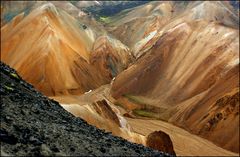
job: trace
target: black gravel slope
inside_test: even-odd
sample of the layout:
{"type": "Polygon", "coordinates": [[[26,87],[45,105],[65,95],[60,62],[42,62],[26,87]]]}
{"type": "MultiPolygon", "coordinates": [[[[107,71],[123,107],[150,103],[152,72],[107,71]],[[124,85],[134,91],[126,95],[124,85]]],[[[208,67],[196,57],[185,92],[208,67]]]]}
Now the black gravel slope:
{"type": "Polygon", "coordinates": [[[1,104],[0,108],[1,112],[1,126],[0,130],[1,152],[1,156],[8,155],[14,156],[18,155],[25,156],[49,156],[47,155],[56,156],[91,156],[89,155],[105,156],[169,156],[167,154],[156,151],[138,144],[131,143],[121,138],[112,136],[111,134],[98,129],[95,127],[88,124],[83,120],[75,117],[60,106],[58,102],[49,99],[37,91],[32,86],[21,79],[19,75],[17,75],[15,71],[1,62],[0,64],[1,80],[0,84],[1,104]]]}

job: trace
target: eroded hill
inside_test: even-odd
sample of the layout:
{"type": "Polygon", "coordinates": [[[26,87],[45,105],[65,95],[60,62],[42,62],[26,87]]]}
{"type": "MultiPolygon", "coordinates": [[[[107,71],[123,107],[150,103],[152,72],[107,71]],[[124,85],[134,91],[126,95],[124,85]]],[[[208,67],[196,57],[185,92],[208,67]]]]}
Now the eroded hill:
{"type": "Polygon", "coordinates": [[[127,67],[131,60],[131,55],[128,48],[121,43],[121,42],[106,35],[106,40],[102,37],[97,38],[94,30],[76,20],[76,19],[60,9],[56,8],[52,3],[46,3],[36,8],[25,17],[23,13],[15,17],[12,21],[1,28],[1,60],[15,68],[23,78],[30,82],[38,89],[48,95],[55,95],[83,93],[107,83],[121,71],[127,67]],[[98,45],[102,46],[100,49],[98,45]]]}

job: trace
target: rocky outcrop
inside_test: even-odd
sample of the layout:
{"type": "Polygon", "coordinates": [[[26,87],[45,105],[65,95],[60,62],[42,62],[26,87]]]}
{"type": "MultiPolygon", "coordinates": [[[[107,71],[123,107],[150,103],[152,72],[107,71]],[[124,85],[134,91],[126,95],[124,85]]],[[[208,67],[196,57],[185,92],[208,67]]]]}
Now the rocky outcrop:
{"type": "Polygon", "coordinates": [[[147,136],[146,146],[147,145],[149,147],[154,149],[163,151],[173,155],[176,155],[175,151],[174,151],[172,142],[168,134],[167,134],[162,131],[155,131],[151,133],[147,136]]]}
{"type": "Polygon", "coordinates": [[[233,91],[222,97],[217,100],[212,106],[209,112],[207,113],[201,118],[200,123],[201,128],[198,134],[208,137],[210,139],[219,143],[228,149],[233,151],[235,152],[239,152],[239,133],[238,135],[239,129],[236,127],[239,126],[239,90],[237,91],[233,91]],[[221,130],[225,127],[227,127],[228,133],[229,134],[223,134],[221,130]]]}
{"type": "Polygon", "coordinates": [[[207,114],[202,118],[206,120],[207,118],[207,122],[204,128],[201,130],[199,131],[202,132],[207,131],[214,130],[214,129],[217,125],[219,123],[224,120],[225,120],[231,115],[235,115],[235,116],[239,115],[239,91],[231,95],[227,95],[217,100],[212,109],[212,112],[216,114],[207,114]]]}
{"type": "Polygon", "coordinates": [[[29,84],[22,80],[20,76],[12,69],[1,62],[0,66],[1,76],[0,88],[1,100],[1,126],[0,131],[1,151],[1,155],[20,156],[61,156],[59,155],[68,156],[82,156],[95,155],[102,156],[111,155],[119,156],[123,154],[127,156],[136,156],[145,155],[150,156],[154,155],[159,156],[168,155],[145,147],[141,145],[131,143],[121,138],[115,137],[110,134],[96,128],[88,124],[84,120],[75,117],[60,106],[58,102],[49,99],[37,91],[29,84]]]}
{"type": "Polygon", "coordinates": [[[102,117],[108,119],[112,121],[119,126],[120,126],[120,123],[118,117],[115,112],[114,112],[110,106],[107,102],[106,100],[100,100],[102,101],[97,101],[97,102],[92,104],[96,112],[102,117]]]}
{"type": "Polygon", "coordinates": [[[124,117],[133,118],[135,118],[135,116],[127,112],[123,114],[124,117]]]}

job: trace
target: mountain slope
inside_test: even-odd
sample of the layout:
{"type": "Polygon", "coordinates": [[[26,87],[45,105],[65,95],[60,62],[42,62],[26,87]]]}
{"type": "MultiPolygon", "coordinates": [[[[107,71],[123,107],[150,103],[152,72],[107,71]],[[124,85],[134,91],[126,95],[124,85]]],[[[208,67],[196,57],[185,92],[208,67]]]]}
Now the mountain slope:
{"type": "Polygon", "coordinates": [[[219,128],[215,130],[208,131],[203,133],[199,132],[205,124],[201,119],[205,114],[212,113],[214,116],[218,111],[212,111],[211,108],[217,100],[233,90],[239,89],[239,30],[232,28],[213,22],[209,22],[205,20],[185,21],[181,19],[170,24],[164,29],[162,34],[153,47],[143,56],[138,59],[135,64],[116,77],[112,89],[112,94],[114,98],[131,97],[139,101],[143,104],[159,108],[163,111],[162,118],[169,120],[173,123],[197,134],[200,134],[227,149],[238,152],[239,143],[235,143],[234,139],[238,139],[238,125],[237,121],[239,117],[238,113],[232,117],[229,115],[224,123],[230,123],[231,125],[225,129],[219,128]],[[231,137],[222,137],[231,130],[233,133],[231,137]],[[215,137],[222,135],[221,140],[215,137]],[[210,131],[213,136],[207,136],[210,131]],[[226,140],[230,142],[227,145],[225,142],[226,140]],[[176,117],[171,119],[174,114],[176,117]]]}
{"type": "Polygon", "coordinates": [[[106,32],[101,24],[102,23],[97,22],[94,17],[90,14],[83,11],[82,8],[75,5],[69,1],[12,1],[2,1],[1,4],[1,26],[9,22],[16,16],[21,13],[24,13],[24,16],[26,16],[33,10],[43,5],[46,5],[50,3],[71,15],[72,16],[82,23],[89,26],[94,32],[97,35],[101,34],[105,32],[106,32]]]}
{"type": "MultiPolygon", "coordinates": [[[[108,10],[109,7],[118,6],[128,7],[128,2],[114,2],[110,1],[102,2],[89,2],[85,1],[77,2],[61,1],[39,2],[33,4],[25,2],[3,11],[7,18],[13,20],[1,27],[1,60],[15,68],[23,78],[30,82],[39,90],[50,96],[54,96],[67,102],[62,106],[75,115],[79,116],[98,127],[116,131],[116,135],[125,136],[120,130],[119,121],[115,122],[116,118],[109,104],[94,101],[100,96],[91,90],[96,88],[101,89],[102,85],[110,83],[111,87],[111,95],[118,100],[111,99],[111,105],[115,104],[124,107],[126,116],[136,118],[144,117],[165,120],[190,132],[206,138],[221,147],[239,153],[239,102],[239,14],[232,8],[228,2],[214,1],[155,1],[133,8],[125,10],[113,16],[109,16],[109,13],[115,13],[123,8],[113,8],[108,10]],[[76,98],[77,102],[73,104],[66,100],[76,98]],[[18,14],[20,10],[25,13],[18,14]],[[88,103],[83,104],[87,98],[88,103]],[[113,123],[116,127],[111,128],[113,123]],[[9,14],[5,14],[9,10],[9,14]]],[[[134,141],[133,133],[123,137],[134,141]]],[[[105,94],[100,101],[105,100],[105,94]]],[[[1,16],[1,21],[6,18],[1,16]]]]}
{"type": "Polygon", "coordinates": [[[125,10],[114,16],[108,19],[107,27],[108,31],[114,35],[133,50],[133,54],[137,59],[150,48],[155,44],[157,38],[162,35],[162,31],[165,27],[172,26],[173,21],[191,21],[203,19],[210,22],[217,22],[230,27],[238,28],[239,23],[239,19],[233,10],[229,8],[226,4],[219,1],[213,2],[203,1],[205,2],[196,1],[192,2],[170,1],[154,1],[141,6],[130,9],[125,10]],[[127,35],[130,38],[126,38],[127,35]]]}
{"type": "Polygon", "coordinates": [[[12,18],[13,18],[22,12],[26,13],[27,15],[30,10],[29,8],[31,8],[34,4],[36,2],[32,1],[1,1],[1,27],[5,24],[12,20],[12,18]]]}
{"type": "MultiPolygon", "coordinates": [[[[22,77],[34,85],[38,89],[48,95],[57,95],[66,94],[83,93],[107,83],[112,79],[112,75],[107,77],[105,73],[110,67],[106,66],[100,70],[98,66],[90,65],[90,53],[94,44],[96,36],[94,32],[91,28],[85,27],[82,24],[62,10],[58,9],[51,3],[47,3],[35,9],[27,16],[23,19],[23,14],[16,16],[12,21],[1,28],[1,60],[17,69],[22,77]]],[[[129,58],[128,51],[114,58],[115,67],[121,66],[126,67],[129,62],[129,58]],[[119,60],[127,60],[124,64],[118,63],[119,60]]],[[[115,50],[109,50],[107,53],[113,55],[115,50]]],[[[112,45],[115,44],[106,42],[103,44],[108,44],[112,45]]],[[[113,59],[110,56],[109,60],[113,59]]]]}
{"type": "Polygon", "coordinates": [[[94,43],[92,51],[90,55],[90,63],[96,67],[106,76],[103,77],[111,79],[117,75],[119,73],[128,67],[132,60],[132,56],[128,47],[121,43],[120,41],[113,38],[107,35],[102,35],[104,36],[99,36],[94,43]]]}
{"type": "Polygon", "coordinates": [[[29,84],[22,80],[18,74],[12,69],[0,62],[1,79],[0,85],[1,93],[1,126],[0,131],[1,151],[1,155],[16,156],[69,156],[84,156],[88,155],[109,156],[118,156],[124,154],[130,156],[146,155],[150,156],[154,155],[159,156],[168,155],[143,146],[128,142],[121,138],[113,136],[109,133],[104,132],[88,124],[84,120],[75,117],[66,111],[55,101],[49,99],[38,92],[29,84]]]}

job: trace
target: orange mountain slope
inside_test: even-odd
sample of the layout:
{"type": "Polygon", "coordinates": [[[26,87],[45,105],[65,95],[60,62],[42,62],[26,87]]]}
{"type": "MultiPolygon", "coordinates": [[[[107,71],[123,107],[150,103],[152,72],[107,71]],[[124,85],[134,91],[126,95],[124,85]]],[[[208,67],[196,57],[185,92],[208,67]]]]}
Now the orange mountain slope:
{"type": "MultiPolygon", "coordinates": [[[[205,19],[199,19],[191,20],[181,17],[174,20],[160,30],[162,35],[157,40],[151,49],[143,56],[138,59],[135,64],[131,66],[115,78],[111,92],[114,98],[130,97],[136,101],[146,105],[154,106],[163,110],[162,117],[167,120],[195,133],[200,134],[227,149],[237,152],[239,152],[239,143],[234,139],[238,139],[239,135],[238,125],[239,113],[235,112],[236,108],[225,119],[226,121],[218,125],[211,126],[210,130],[201,131],[211,118],[215,116],[218,112],[226,112],[214,105],[216,101],[228,93],[239,89],[239,30],[234,28],[229,27],[218,22],[211,22],[205,19]],[[228,127],[223,129],[222,126],[228,123],[232,123],[228,127]],[[223,136],[219,138],[222,135],[228,134],[228,130],[232,133],[231,136],[223,136]],[[208,120],[201,120],[207,114],[209,114],[208,120]],[[207,135],[206,131],[211,132],[211,136],[207,135]],[[219,109],[210,109],[214,106],[219,109]]],[[[239,106],[239,101],[236,101],[236,107],[239,106]]]]}
{"type": "Polygon", "coordinates": [[[47,3],[35,9],[27,16],[23,18],[23,14],[16,16],[12,21],[1,28],[1,60],[16,69],[24,79],[31,83],[38,89],[48,95],[55,95],[71,93],[82,93],[91,89],[93,89],[109,82],[111,78],[106,78],[104,73],[95,66],[90,63],[90,55],[95,39],[94,31],[89,28],[83,28],[79,22],[65,12],[58,9],[51,3],[47,3]]]}
{"type": "Polygon", "coordinates": [[[114,16],[109,18],[109,22],[107,25],[107,29],[114,35],[133,50],[133,54],[137,59],[142,55],[151,47],[155,44],[156,40],[162,34],[161,29],[170,25],[173,21],[180,20],[191,21],[199,19],[203,19],[210,22],[218,22],[230,27],[238,28],[239,22],[239,18],[231,8],[227,5],[219,1],[213,2],[206,1],[202,2],[198,1],[193,2],[169,1],[153,1],[155,2],[150,2],[142,6],[140,6],[130,9],[125,10],[114,16]]]}
{"type": "Polygon", "coordinates": [[[95,43],[94,43],[90,58],[90,62],[101,71],[102,71],[105,77],[111,79],[117,75],[119,73],[128,67],[129,64],[132,60],[131,54],[129,48],[120,42],[120,41],[110,37],[106,35],[103,35],[96,39],[95,43]]]}

